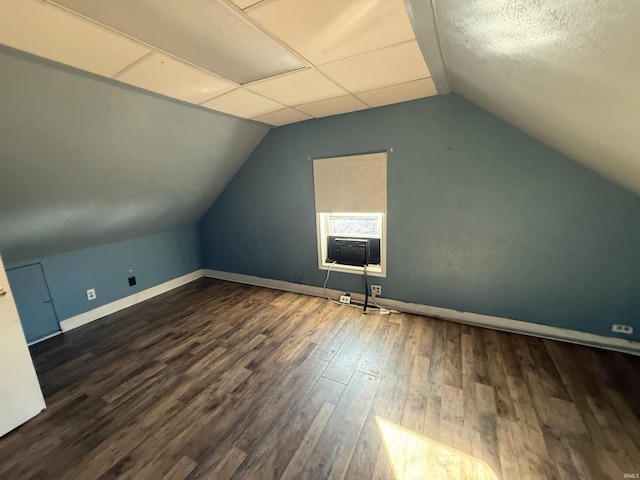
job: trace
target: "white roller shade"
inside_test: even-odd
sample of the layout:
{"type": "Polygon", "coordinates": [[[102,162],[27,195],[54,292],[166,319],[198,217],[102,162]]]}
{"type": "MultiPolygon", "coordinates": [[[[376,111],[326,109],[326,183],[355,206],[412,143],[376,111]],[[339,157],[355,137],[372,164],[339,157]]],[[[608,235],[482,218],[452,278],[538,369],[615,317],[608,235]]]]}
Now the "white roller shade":
{"type": "Polygon", "coordinates": [[[317,159],[313,161],[315,198],[316,212],[387,213],[387,152],[379,153],[351,156],[317,159]]]}

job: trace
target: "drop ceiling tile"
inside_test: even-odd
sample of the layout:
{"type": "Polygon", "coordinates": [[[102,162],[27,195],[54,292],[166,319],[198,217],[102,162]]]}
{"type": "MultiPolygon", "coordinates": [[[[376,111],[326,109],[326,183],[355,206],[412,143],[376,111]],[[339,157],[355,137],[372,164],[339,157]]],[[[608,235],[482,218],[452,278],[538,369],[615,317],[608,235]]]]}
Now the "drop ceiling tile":
{"type": "Polygon", "coordinates": [[[298,122],[312,118],[311,116],[291,108],[286,108],[270,113],[256,117],[253,119],[266,123],[277,126],[298,122]]]}
{"type": "Polygon", "coordinates": [[[241,88],[239,88],[202,104],[202,106],[227,113],[246,118],[252,118],[282,109],[283,105],[241,88]]]}
{"type": "Polygon", "coordinates": [[[303,56],[315,65],[320,65],[366,52],[413,39],[414,34],[402,0],[275,0],[263,2],[248,10],[249,16],[259,24],[303,56]]]}
{"type": "Polygon", "coordinates": [[[248,83],[303,68],[306,64],[288,49],[253,24],[247,16],[225,0],[110,0],[106,1],[68,0],[49,0],[104,25],[178,58],[240,84],[248,83]]]}
{"type": "Polygon", "coordinates": [[[361,92],[357,94],[359,98],[370,106],[374,107],[392,104],[430,96],[437,95],[435,86],[431,78],[425,78],[419,80],[391,86],[365,92],[361,92]]]}
{"type": "Polygon", "coordinates": [[[245,9],[263,0],[231,0],[233,3],[241,9],[245,9]]]}
{"type": "Polygon", "coordinates": [[[117,80],[171,97],[198,104],[236,88],[238,86],[230,82],[216,77],[204,71],[161,53],[153,53],[115,77],[117,80]]]}
{"type": "Polygon", "coordinates": [[[247,89],[286,105],[292,106],[305,103],[309,103],[332,97],[347,95],[348,93],[323,75],[314,69],[305,70],[284,75],[275,78],[262,81],[246,86],[247,89]]]}
{"type": "Polygon", "coordinates": [[[353,93],[370,90],[423,78],[431,77],[416,41],[414,40],[405,43],[367,53],[322,66],[320,70],[343,87],[353,93]]]}
{"type": "Polygon", "coordinates": [[[366,109],[367,105],[350,95],[335,98],[298,106],[295,108],[317,118],[345,113],[359,110],[366,109]]]}
{"type": "Polygon", "coordinates": [[[150,49],[80,17],[42,1],[28,0],[0,0],[0,43],[26,52],[103,76],[110,77],[148,53],[150,49]]]}

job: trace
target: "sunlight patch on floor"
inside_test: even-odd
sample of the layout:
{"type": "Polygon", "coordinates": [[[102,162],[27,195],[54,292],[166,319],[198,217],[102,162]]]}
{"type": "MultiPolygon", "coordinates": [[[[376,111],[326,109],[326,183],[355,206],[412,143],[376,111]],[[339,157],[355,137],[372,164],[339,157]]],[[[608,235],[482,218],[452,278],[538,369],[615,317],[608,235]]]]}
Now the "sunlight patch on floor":
{"type": "Polygon", "coordinates": [[[384,446],[392,467],[396,480],[500,480],[489,465],[481,460],[418,434],[397,424],[388,421],[380,417],[376,417],[376,423],[381,434],[384,446]]]}

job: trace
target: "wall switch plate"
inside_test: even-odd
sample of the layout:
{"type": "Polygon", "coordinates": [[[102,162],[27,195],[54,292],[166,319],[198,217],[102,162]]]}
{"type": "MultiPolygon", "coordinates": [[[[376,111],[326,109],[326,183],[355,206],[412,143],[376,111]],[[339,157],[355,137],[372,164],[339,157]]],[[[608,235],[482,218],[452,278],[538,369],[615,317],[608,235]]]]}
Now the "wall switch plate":
{"type": "Polygon", "coordinates": [[[374,296],[380,296],[381,294],[382,289],[381,285],[377,285],[373,284],[371,286],[371,295],[374,296]]]}
{"type": "Polygon", "coordinates": [[[633,334],[633,327],[631,326],[626,325],[614,324],[611,329],[613,333],[633,334]]]}
{"type": "Polygon", "coordinates": [[[96,299],[96,292],[94,288],[90,289],[89,288],[86,292],[87,300],[91,301],[96,299]]]}
{"type": "Polygon", "coordinates": [[[350,295],[341,295],[340,298],[340,303],[346,304],[350,304],[351,303],[351,299],[350,295]]]}

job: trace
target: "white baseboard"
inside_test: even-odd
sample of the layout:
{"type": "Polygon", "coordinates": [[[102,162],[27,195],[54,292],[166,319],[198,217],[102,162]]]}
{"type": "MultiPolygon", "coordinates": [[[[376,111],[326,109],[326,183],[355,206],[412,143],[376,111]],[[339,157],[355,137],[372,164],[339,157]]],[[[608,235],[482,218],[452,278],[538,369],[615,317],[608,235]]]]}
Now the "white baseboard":
{"type": "MultiPolygon", "coordinates": [[[[477,326],[527,335],[596,347],[637,355],[640,355],[640,343],[620,338],[610,337],[556,327],[470,312],[466,312],[414,303],[399,301],[386,298],[377,302],[386,308],[477,326]]],[[[323,288],[289,282],[214,270],[204,269],[204,276],[224,280],[321,297],[325,296],[323,288]]],[[[332,298],[337,298],[344,292],[330,289],[326,290],[332,298]]],[[[364,295],[351,293],[353,298],[360,301],[364,300],[364,295]]]]}
{"type": "Polygon", "coordinates": [[[163,283],[120,299],[83,313],[66,319],[60,322],[61,332],[66,332],[73,329],[124,309],[169,291],[198,279],[204,276],[204,270],[201,269],[163,283]]]}
{"type": "MultiPolygon", "coordinates": [[[[378,303],[387,308],[420,315],[454,321],[461,323],[527,335],[608,349],[636,355],[640,355],[640,343],[620,338],[610,337],[556,327],[470,312],[466,312],[385,298],[384,300],[378,299],[378,303]]],[[[164,293],[203,277],[213,278],[303,294],[320,297],[325,297],[323,288],[284,281],[207,269],[201,269],[75,316],[66,319],[60,322],[61,331],[66,332],[164,293]]],[[[342,291],[326,289],[333,298],[338,298],[342,291]]],[[[363,294],[351,293],[354,299],[360,301],[364,299],[363,294]]],[[[38,343],[43,338],[31,343],[38,343]]],[[[58,331],[50,336],[58,335],[58,331]]]]}
{"type": "Polygon", "coordinates": [[[61,334],[63,330],[60,330],[39,338],[28,343],[28,346],[31,346],[43,341],[61,334]]]}

